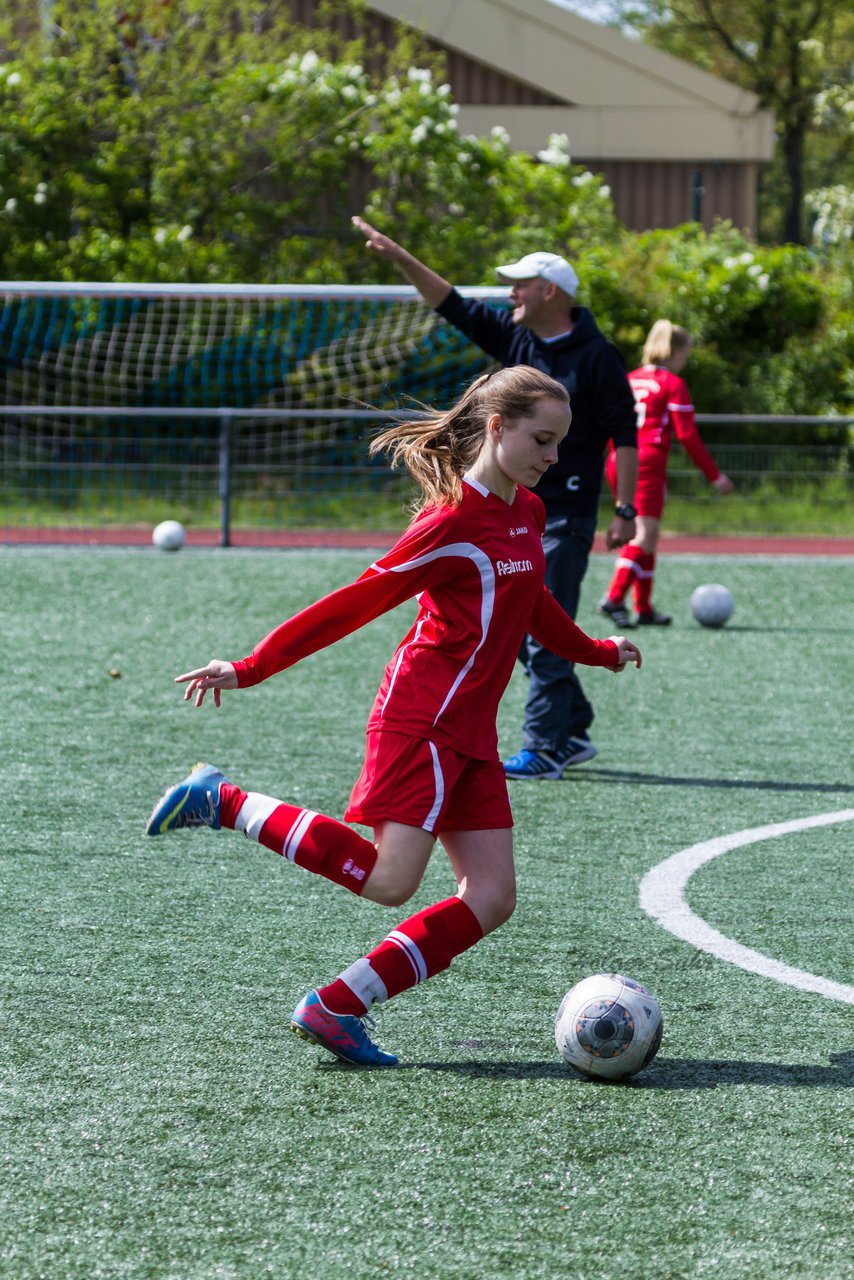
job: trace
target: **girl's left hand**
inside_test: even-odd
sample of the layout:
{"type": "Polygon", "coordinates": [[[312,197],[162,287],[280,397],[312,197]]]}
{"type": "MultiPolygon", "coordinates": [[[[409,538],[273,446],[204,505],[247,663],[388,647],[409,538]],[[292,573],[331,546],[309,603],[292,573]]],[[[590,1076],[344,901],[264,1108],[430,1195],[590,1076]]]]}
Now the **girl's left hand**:
{"type": "Polygon", "coordinates": [[[633,663],[639,669],[642,663],[642,656],[640,651],[634,643],[623,636],[611,636],[607,638],[617,645],[620,658],[619,664],[609,669],[618,672],[623,671],[628,663],[633,663]]]}
{"type": "Polygon", "coordinates": [[[206,666],[175,677],[175,683],[188,683],[184,695],[184,700],[190,700],[195,693],[195,707],[201,707],[208,689],[213,689],[214,705],[219,708],[221,701],[221,690],[238,688],[237,677],[231,662],[213,659],[206,666]]]}

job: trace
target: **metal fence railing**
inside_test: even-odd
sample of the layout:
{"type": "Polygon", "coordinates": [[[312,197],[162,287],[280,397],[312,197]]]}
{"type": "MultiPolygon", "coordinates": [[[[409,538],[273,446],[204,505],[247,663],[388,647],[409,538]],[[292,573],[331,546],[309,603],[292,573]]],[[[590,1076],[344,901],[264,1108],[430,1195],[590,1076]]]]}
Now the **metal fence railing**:
{"type": "MultiPolygon", "coordinates": [[[[366,445],[376,424],[405,414],[365,409],[165,408],[110,408],[75,405],[5,405],[0,408],[0,530],[28,530],[47,539],[73,528],[147,529],[167,516],[213,531],[220,546],[231,545],[234,531],[321,528],[391,529],[399,525],[410,489],[407,476],[390,474],[385,461],[371,462],[366,445]]],[[[718,462],[744,492],[758,486],[840,488],[849,499],[854,498],[854,416],[756,415],[700,414],[697,422],[716,438],[710,447],[718,462]]],[[[700,502],[709,488],[678,448],[673,450],[669,475],[670,496],[700,502]]]]}

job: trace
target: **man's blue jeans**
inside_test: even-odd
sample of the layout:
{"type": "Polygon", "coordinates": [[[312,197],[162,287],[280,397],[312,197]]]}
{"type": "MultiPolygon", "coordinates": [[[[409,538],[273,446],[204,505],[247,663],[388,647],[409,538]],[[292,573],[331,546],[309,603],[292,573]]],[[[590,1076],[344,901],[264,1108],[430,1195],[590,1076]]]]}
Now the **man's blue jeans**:
{"type": "MultiPolygon", "coordinates": [[[[567,738],[585,734],[594,720],[594,712],[575,673],[574,664],[551,653],[530,636],[526,636],[519,654],[530,680],[523,727],[523,747],[533,750],[563,751],[567,738]]],[[[558,518],[547,520],[543,543],[546,559],[546,584],[563,609],[574,619],[578,608],[581,585],[586,572],[596,530],[596,517],[558,518]]]]}

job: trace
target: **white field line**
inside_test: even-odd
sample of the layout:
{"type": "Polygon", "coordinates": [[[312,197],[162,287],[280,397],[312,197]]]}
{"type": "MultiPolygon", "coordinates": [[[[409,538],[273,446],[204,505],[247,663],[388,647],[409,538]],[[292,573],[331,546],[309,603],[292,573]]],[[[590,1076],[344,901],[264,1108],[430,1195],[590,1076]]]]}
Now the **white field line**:
{"type": "Polygon", "coordinates": [[[684,891],[691,876],[703,865],[724,853],[761,841],[816,827],[854,821],[854,808],[754,828],[715,838],[683,849],[649,871],[640,883],[640,907],[666,930],[697,948],[744,969],[800,989],[854,1005],[854,986],[834,982],[781,963],[734,941],[712,928],[689,908],[684,897],[684,891]]]}

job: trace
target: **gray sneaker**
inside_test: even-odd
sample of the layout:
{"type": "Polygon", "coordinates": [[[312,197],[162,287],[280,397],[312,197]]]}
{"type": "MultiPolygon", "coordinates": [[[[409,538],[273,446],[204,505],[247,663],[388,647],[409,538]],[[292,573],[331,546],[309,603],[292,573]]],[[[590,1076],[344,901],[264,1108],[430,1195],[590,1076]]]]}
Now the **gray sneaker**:
{"type": "Polygon", "coordinates": [[[628,611],[622,604],[615,603],[607,596],[602,598],[597,607],[597,612],[610,618],[617,627],[622,628],[631,628],[633,624],[628,611]]]}
{"type": "Polygon", "coordinates": [[[597,755],[597,749],[586,734],[567,738],[564,752],[561,757],[563,768],[582,763],[591,759],[597,755]]]}
{"type": "Polygon", "coordinates": [[[643,626],[647,625],[664,626],[669,626],[673,620],[672,615],[667,614],[654,609],[649,612],[638,614],[637,621],[638,625],[643,626]]]}

